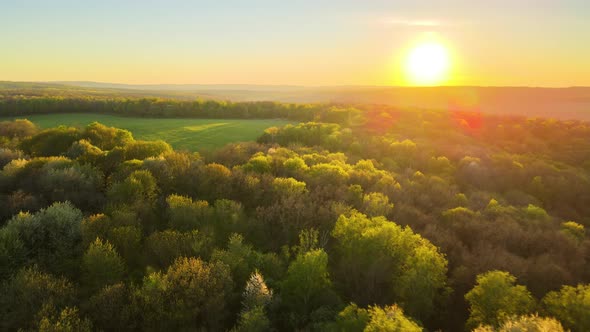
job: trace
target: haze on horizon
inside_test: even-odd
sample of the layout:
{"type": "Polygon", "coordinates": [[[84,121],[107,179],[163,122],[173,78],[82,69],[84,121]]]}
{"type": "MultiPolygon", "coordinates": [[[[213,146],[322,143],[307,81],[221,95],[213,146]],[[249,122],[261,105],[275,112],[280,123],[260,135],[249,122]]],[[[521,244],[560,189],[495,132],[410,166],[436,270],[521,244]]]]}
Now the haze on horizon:
{"type": "Polygon", "coordinates": [[[0,55],[0,80],[23,81],[93,81],[135,84],[281,84],[314,86],[329,85],[423,85],[546,86],[590,86],[590,46],[588,42],[590,27],[590,3],[582,0],[554,1],[549,0],[499,1],[493,2],[458,0],[433,3],[429,1],[341,0],[279,2],[262,0],[242,1],[191,1],[185,0],[113,1],[24,0],[0,5],[0,25],[2,48],[0,55]],[[408,54],[432,41],[444,46],[444,56],[418,61],[413,80],[405,73],[408,54]],[[448,67],[440,65],[423,74],[420,69],[424,61],[445,62],[448,56],[448,67]]]}

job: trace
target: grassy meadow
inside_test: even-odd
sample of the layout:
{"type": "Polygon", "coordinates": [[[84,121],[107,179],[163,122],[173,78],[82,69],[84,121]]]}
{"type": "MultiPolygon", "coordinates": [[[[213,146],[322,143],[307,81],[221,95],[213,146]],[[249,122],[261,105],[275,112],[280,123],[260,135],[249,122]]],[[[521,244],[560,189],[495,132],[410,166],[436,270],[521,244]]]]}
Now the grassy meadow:
{"type": "MultiPolygon", "coordinates": [[[[262,134],[267,127],[280,126],[293,122],[276,119],[263,119],[259,120],[241,119],[206,119],[184,118],[151,118],[123,117],[99,114],[49,114],[47,115],[29,115],[25,117],[43,129],[63,125],[77,127],[83,127],[95,121],[107,125],[130,130],[136,139],[147,140],[155,140],[160,139],[169,143],[177,150],[202,151],[212,150],[233,142],[252,141],[262,134]]],[[[12,117],[0,118],[1,121],[14,119],[22,117],[12,117]]]]}

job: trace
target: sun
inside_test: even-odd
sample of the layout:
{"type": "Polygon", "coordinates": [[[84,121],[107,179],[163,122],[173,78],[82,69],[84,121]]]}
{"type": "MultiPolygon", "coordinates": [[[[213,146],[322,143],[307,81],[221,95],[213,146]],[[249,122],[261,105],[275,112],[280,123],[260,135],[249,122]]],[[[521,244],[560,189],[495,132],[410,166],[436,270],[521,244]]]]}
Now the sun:
{"type": "Polygon", "coordinates": [[[408,81],[411,85],[437,85],[447,81],[448,72],[450,65],[449,53],[444,45],[437,42],[425,42],[417,45],[409,53],[405,65],[405,69],[408,81]]]}

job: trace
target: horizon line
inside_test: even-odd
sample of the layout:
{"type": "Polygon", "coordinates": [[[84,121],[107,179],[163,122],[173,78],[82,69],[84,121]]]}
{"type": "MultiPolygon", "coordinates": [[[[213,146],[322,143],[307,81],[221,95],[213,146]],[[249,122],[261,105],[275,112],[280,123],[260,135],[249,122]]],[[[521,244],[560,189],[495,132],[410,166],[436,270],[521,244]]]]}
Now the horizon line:
{"type": "Polygon", "coordinates": [[[413,86],[391,85],[354,85],[348,84],[336,85],[310,85],[288,84],[271,84],[249,83],[128,83],[82,80],[76,80],[26,81],[0,80],[0,83],[28,83],[64,85],[77,83],[96,84],[107,84],[125,86],[142,86],[146,87],[161,86],[225,86],[241,86],[264,87],[279,87],[302,88],[524,88],[561,89],[584,88],[590,88],[590,85],[553,86],[527,85],[435,85],[413,86]]]}

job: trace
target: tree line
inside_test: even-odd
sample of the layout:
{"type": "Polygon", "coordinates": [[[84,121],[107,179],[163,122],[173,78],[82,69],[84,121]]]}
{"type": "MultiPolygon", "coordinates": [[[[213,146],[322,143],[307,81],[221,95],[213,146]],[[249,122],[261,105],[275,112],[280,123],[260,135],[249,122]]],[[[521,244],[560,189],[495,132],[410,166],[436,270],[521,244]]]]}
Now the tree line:
{"type": "Polygon", "coordinates": [[[281,118],[299,121],[315,121],[344,123],[359,113],[358,109],[349,106],[322,104],[290,104],[266,101],[256,102],[237,102],[199,99],[191,100],[183,100],[164,98],[143,97],[85,96],[68,97],[49,95],[8,95],[0,96],[0,116],[20,116],[38,114],[65,113],[92,113],[128,116],[157,117],[231,118],[244,119],[260,119],[281,118]]]}

